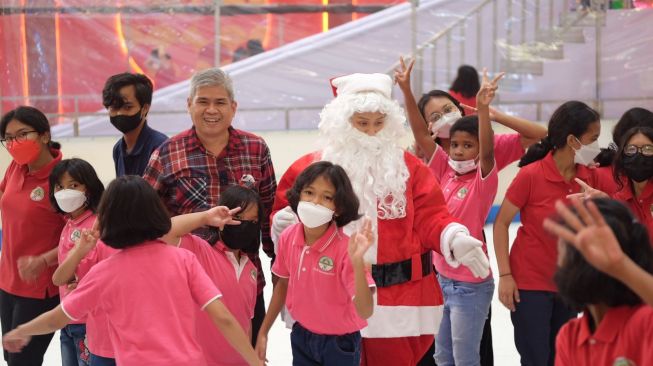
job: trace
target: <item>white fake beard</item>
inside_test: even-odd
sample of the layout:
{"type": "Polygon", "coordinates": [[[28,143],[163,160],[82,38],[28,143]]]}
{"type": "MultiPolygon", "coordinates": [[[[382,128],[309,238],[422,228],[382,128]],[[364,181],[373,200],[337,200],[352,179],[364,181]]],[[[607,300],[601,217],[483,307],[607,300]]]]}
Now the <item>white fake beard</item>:
{"type": "Polygon", "coordinates": [[[322,152],[322,159],[342,166],[347,173],[353,188],[359,199],[361,213],[372,218],[391,219],[406,217],[406,200],[405,191],[409,173],[403,157],[404,151],[396,144],[396,140],[382,130],[374,136],[369,136],[353,128],[336,141],[330,142],[322,152]]]}

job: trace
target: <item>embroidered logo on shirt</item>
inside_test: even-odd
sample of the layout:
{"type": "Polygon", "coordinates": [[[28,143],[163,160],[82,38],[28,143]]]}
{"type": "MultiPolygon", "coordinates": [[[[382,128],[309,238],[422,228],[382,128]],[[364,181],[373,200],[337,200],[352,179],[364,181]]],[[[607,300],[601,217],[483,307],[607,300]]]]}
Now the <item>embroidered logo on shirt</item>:
{"type": "Polygon", "coordinates": [[[33,201],[41,201],[45,196],[45,192],[43,188],[41,187],[37,187],[31,192],[30,197],[33,201]]]}
{"type": "Polygon", "coordinates": [[[79,229],[75,229],[70,235],[70,239],[72,242],[76,242],[81,236],[81,232],[79,229]]]}
{"type": "Polygon", "coordinates": [[[240,185],[247,188],[252,189],[255,187],[255,178],[250,174],[246,174],[242,176],[240,180],[240,185]]]}
{"type": "Polygon", "coordinates": [[[250,272],[250,276],[252,279],[252,280],[256,281],[257,279],[257,271],[256,269],[252,269],[250,272]]]}
{"type": "Polygon", "coordinates": [[[334,264],[333,259],[327,256],[324,256],[319,259],[318,264],[319,268],[325,272],[329,272],[333,270],[334,264]]]}
{"type": "Polygon", "coordinates": [[[619,357],[614,361],[613,366],[636,366],[636,364],[632,361],[624,357],[619,357]]]}
{"type": "Polygon", "coordinates": [[[468,193],[468,189],[466,187],[462,187],[456,194],[459,199],[464,199],[467,193],[468,193]]]}

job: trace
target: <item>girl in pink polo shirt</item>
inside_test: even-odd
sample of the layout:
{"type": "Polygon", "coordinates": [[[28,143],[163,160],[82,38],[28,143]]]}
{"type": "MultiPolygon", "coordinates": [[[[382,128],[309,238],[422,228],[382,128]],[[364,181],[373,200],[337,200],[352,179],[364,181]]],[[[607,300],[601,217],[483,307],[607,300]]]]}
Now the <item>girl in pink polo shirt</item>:
{"type": "MultiPolygon", "coordinates": [[[[247,334],[251,334],[252,323],[257,293],[257,270],[245,253],[258,250],[260,240],[260,223],[259,218],[263,216],[259,195],[253,190],[239,186],[231,186],[220,194],[219,206],[206,211],[173,217],[171,231],[163,239],[168,243],[190,251],[194,253],[207,274],[223,294],[222,300],[227,308],[234,316],[247,334]],[[219,226],[220,239],[213,246],[199,237],[188,233],[202,226],[219,226]],[[224,225],[224,216],[227,209],[234,220],[231,224],[224,225]]],[[[224,335],[213,325],[209,315],[198,309],[197,322],[198,341],[203,350],[208,366],[246,366],[247,362],[228,342],[224,335]]]]}
{"type": "MultiPolygon", "coordinates": [[[[86,274],[96,262],[95,246],[90,248],[76,244],[81,236],[82,229],[91,229],[96,219],[96,210],[104,190],[104,186],[91,165],[82,159],[64,159],[55,166],[49,177],[49,194],[50,202],[55,211],[65,215],[67,219],[66,226],[62,229],[58,250],[58,258],[59,266],[52,277],[53,283],[59,287],[60,296],[62,300],[86,274]]],[[[76,321],[64,327],[60,333],[61,356],[63,366],[84,366],[89,364],[90,356],[86,340],[86,326],[84,321],[76,321]]]]}
{"type": "MultiPolygon", "coordinates": [[[[498,183],[497,169],[494,158],[493,134],[489,114],[489,105],[494,97],[501,74],[490,82],[484,69],[482,85],[477,96],[478,116],[470,116],[464,117],[455,122],[450,131],[450,149],[448,155],[441,147],[437,146],[429,165],[431,170],[440,183],[449,211],[456,217],[470,230],[471,235],[480,240],[484,241],[483,228],[496,194],[498,183]]],[[[477,278],[464,265],[456,268],[449,265],[441,255],[435,255],[434,261],[438,274],[438,278],[444,297],[443,317],[435,342],[435,360],[438,365],[480,365],[480,344],[494,289],[494,281],[490,272],[486,278],[477,278]]],[[[487,248],[484,242],[483,251],[487,254],[487,248]]]]}
{"type": "Polygon", "coordinates": [[[60,306],[15,329],[3,338],[3,346],[10,352],[17,352],[28,343],[33,335],[49,333],[93,312],[104,312],[108,318],[109,335],[114,349],[116,361],[120,366],[143,365],[206,365],[206,359],[196,339],[196,308],[204,308],[234,348],[247,360],[249,365],[263,365],[263,361],[258,359],[246,335],[238,323],[220,300],[221,294],[192,253],[169,246],[158,238],[169,232],[171,224],[168,214],[154,189],[138,176],[123,176],[113,181],[108,187],[98,207],[99,230],[87,230],[82,233],[82,241],[93,241],[100,237],[105,244],[121,251],[93,266],[74,291],[67,295],[60,306]]]}
{"type": "Polygon", "coordinates": [[[344,169],[327,161],[311,164],[298,177],[293,186],[287,193],[289,204],[301,222],[288,227],[280,236],[277,256],[271,271],[280,278],[274,288],[272,299],[257,339],[256,348],[260,358],[265,358],[268,332],[284,304],[295,321],[291,334],[293,365],[311,365],[360,366],[361,329],[367,325],[365,320],[371,316],[373,311],[372,289],[373,281],[364,268],[363,255],[372,244],[371,224],[367,219],[362,230],[350,238],[342,232],[342,227],[359,218],[359,202],[344,169]]]}
{"type": "Polygon", "coordinates": [[[511,312],[511,318],[514,328],[514,342],[524,364],[535,365],[552,365],[554,358],[554,344],[555,336],[562,325],[577,313],[560,300],[553,277],[556,268],[557,246],[554,238],[543,231],[542,222],[553,213],[555,201],[581,191],[581,187],[575,178],[588,182],[590,186],[596,186],[595,172],[587,168],[599,152],[597,140],[600,133],[600,123],[598,113],[582,102],[571,101],[563,104],[553,113],[548,126],[549,135],[537,145],[531,146],[520,162],[521,168],[509,187],[494,224],[494,242],[499,272],[499,299],[511,312]],[[509,254],[508,227],[517,213],[521,214],[521,224],[509,254]]]}
{"type": "Polygon", "coordinates": [[[571,320],[560,330],[556,342],[556,366],[626,365],[653,365],[653,308],[644,304],[635,291],[624,284],[626,278],[620,275],[630,264],[649,277],[653,271],[653,253],[645,226],[638,222],[623,204],[609,199],[594,199],[583,203],[575,200],[573,211],[560,203],[556,206],[563,219],[563,224],[548,219],[544,225],[550,232],[559,236],[558,247],[558,268],[555,279],[560,295],[566,303],[584,314],[580,318],[571,320]],[[610,267],[601,266],[605,273],[593,267],[575,247],[596,246],[599,250],[589,253],[589,259],[599,263],[614,262],[610,267]],[[611,278],[610,272],[618,277],[611,278]]]}

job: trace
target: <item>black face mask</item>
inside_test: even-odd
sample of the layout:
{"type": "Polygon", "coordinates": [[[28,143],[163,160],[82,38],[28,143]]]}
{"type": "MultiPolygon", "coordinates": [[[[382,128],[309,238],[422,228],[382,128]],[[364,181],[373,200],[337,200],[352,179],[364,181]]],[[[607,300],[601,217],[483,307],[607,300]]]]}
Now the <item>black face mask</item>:
{"type": "Polygon", "coordinates": [[[642,182],[647,180],[653,177],[653,157],[645,156],[638,152],[631,156],[624,156],[623,162],[625,173],[629,178],[636,182],[642,182]]]}
{"type": "Polygon", "coordinates": [[[244,220],[239,220],[241,225],[225,225],[224,229],[220,233],[221,239],[228,248],[242,251],[248,253],[258,253],[260,242],[260,238],[261,230],[259,222],[244,220]]]}
{"type": "Polygon", "coordinates": [[[142,120],[141,114],[142,110],[141,108],[136,114],[130,116],[122,115],[110,116],[110,121],[113,126],[117,129],[124,134],[132,131],[138,127],[142,120]]]}

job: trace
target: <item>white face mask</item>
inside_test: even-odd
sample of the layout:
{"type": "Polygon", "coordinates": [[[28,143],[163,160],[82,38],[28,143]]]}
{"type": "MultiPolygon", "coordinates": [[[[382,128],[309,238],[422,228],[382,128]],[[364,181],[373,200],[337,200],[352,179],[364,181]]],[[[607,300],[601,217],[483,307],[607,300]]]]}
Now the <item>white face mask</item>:
{"type": "Polygon", "coordinates": [[[54,195],[56,201],[61,210],[67,213],[70,213],[75,211],[84,205],[86,201],[86,197],[84,192],[72,189],[64,189],[57,192],[54,195]]]}
{"type": "Polygon", "coordinates": [[[461,175],[466,174],[476,169],[478,164],[475,159],[462,161],[456,161],[454,160],[450,157],[448,161],[449,166],[453,169],[459,174],[461,175]]]}
{"type": "Polygon", "coordinates": [[[575,139],[582,145],[578,150],[574,149],[575,153],[574,160],[575,163],[587,166],[594,163],[594,159],[601,151],[599,146],[598,141],[594,141],[594,142],[587,145],[583,145],[577,138],[575,139]]]}
{"type": "Polygon", "coordinates": [[[462,118],[462,114],[458,111],[454,111],[444,115],[432,125],[431,132],[437,133],[437,137],[443,138],[447,139],[450,138],[450,130],[453,125],[458,119],[462,118]]]}
{"type": "Polygon", "coordinates": [[[326,207],[319,205],[306,201],[299,201],[297,209],[297,213],[301,222],[308,228],[315,228],[325,224],[331,221],[334,215],[334,211],[326,207]]]}

